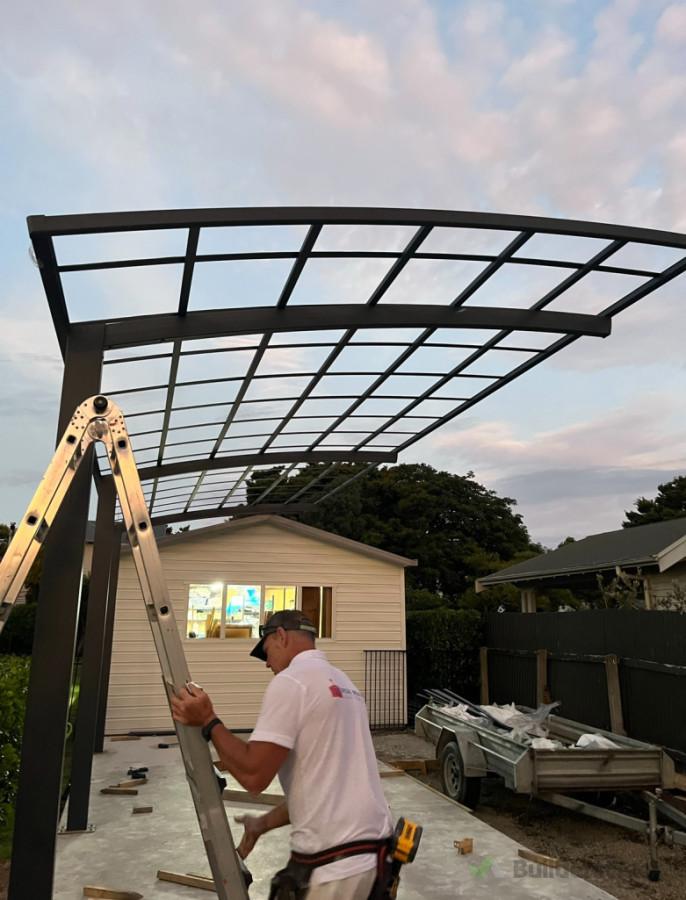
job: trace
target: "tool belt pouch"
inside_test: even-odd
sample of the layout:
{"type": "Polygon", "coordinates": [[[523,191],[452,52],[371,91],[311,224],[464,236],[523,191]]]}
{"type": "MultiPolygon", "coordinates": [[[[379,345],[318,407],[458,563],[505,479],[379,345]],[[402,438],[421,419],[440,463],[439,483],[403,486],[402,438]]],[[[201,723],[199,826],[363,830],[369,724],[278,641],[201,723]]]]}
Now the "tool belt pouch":
{"type": "Polygon", "coordinates": [[[369,895],[368,900],[392,900],[396,897],[399,878],[399,874],[400,864],[392,858],[390,851],[390,846],[381,848],[378,856],[377,865],[377,873],[376,878],[369,895]]]}
{"type": "Polygon", "coordinates": [[[304,900],[307,894],[313,867],[300,864],[290,860],[286,867],[276,873],[271,882],[269,900],[304,900]]]}

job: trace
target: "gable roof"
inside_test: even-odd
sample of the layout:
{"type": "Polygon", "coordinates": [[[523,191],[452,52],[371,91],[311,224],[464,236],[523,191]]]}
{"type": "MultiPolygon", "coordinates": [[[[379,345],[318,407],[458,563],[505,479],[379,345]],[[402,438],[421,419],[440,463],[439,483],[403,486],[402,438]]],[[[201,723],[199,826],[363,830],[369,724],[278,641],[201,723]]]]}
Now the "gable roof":
{"type": "Polygon", "coordinates": [[[227,535],[262,525],[269,525],[290,533],[332,545],[336,547],[379,560],[403,568],[417,565],[417,561],[350,539],[276,515],[257,515],[239,518],[219,524],[166,536],[158,538],[157,543],[160,548],[183,543],[207,536],[227,535]]]}
{"type": "Polygon", "coordinates": [[[593,535],[481,578],[477,580],[477,591],[496,584],[507,583],[522,583],[563,576],[571,577],[613,569],[617,566],[626,567],[656,567],[662,572],[686,557],[686,516],[646,525],[593,535]]]}

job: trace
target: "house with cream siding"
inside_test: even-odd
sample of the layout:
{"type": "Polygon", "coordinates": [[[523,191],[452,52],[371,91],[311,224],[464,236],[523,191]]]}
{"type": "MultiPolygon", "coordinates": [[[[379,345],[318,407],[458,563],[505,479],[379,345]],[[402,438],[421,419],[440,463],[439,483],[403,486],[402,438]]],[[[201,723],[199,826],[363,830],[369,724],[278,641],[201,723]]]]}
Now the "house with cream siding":
{"type": "MultiPolygon", "coordinates": [[[[254,516],[160,538],[158,544],[165,578],[192,678],[211,695],[217,714],[234,730],[254,727],[266,686],[273,675],[264,664],[248,655],[258,639],[257,630],[276,609],[302,608],[319,627],[318,647],[363,690],[365,677],[365,650],[405,650],[405,568],[415,561],[277,516],[254,516]]],[[[138,731],[163,731],[173,728],[152,635],[131,552],[128,548],[122,551],[119,572],[105,732],[112,735],[138,731]]]]}

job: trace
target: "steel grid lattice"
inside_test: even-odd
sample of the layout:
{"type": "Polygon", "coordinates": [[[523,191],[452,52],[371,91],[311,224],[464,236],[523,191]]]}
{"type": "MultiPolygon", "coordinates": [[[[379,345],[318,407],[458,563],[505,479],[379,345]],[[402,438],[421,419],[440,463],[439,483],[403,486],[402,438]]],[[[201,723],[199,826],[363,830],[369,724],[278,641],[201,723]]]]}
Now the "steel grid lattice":
{"type": "Polygon", "coordinates": [[[686,270],[686,236],[643,229],[539,218],[444,211],[276,208],[120,213],[58,217],[30,216],[29,229],[63,354],[71,337],[87,329],[102,335],[103,389],[125,412],[153,521],[173,522],[250,512],[296,512],[316,505],[377,464],[395,462],[403,451],[583,336],[607,337],[613,317],[686,270]]]}

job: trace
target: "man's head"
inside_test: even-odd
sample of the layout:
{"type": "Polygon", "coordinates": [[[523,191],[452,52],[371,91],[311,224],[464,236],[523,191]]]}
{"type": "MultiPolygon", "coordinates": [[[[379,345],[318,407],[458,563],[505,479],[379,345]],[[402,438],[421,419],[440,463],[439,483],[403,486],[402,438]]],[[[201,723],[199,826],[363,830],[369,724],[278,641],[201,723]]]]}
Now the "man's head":
{"type": "Polygon", "coordinates": [[[317,629],[310,619],[301,610],[287,610],[274,613],[265,624],[259,627],[260,640],[250,655],[266,662],[267,666],[276,674],[286,668],[297,654],[306,650],[314,649],[317,629]]]}

